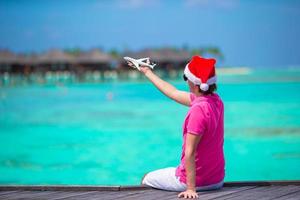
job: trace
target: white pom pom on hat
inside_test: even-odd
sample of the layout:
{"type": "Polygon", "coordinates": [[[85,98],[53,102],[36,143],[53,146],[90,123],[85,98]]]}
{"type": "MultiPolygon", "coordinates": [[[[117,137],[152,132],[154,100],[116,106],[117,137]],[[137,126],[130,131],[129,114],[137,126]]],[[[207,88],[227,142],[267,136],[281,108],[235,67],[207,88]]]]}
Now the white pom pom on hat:
{"type": "Polygon", "coordinates": [[[184,72],[185,76],[192,82],[196,85],[199,85],[201,90],[206,91],[209,89],[209,85],[216,83],[215,65],[216,61],[214,58],[210,59],[203,58],[199,56],[193,56],[191,60],[186,66],[184,72]]]}
{"type": "Polygon", "coordinates": [[[209,89],[209,85],[205,83],[201,83],[200,85],[200,89],[204,91],[207,91],[209,89]]]}

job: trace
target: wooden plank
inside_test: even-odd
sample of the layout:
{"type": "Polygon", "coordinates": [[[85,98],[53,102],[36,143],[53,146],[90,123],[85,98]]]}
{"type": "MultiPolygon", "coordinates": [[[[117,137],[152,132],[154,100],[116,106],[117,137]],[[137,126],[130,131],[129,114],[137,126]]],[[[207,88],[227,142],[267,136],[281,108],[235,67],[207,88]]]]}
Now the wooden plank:
{"type": "MultiPolygon", "coordinates": [[[[261,191],[265,190],[266,187],[261,186],[257,186],[257,187],[252,188],[249,190],[244,190],[240,192],[236,193],[228,194],[221,196],[223,197],[211,198],[214,199],[220,199],[224,200],[225,199],[229,199],[242,196],[246,194],[246,195],[249,194],[253,194],[258,192],[261,191]]],[[[267,186],[268,189],[271,186],[267,186]]]]}
{"type": "Polygon", "coordinates": [[[137,191],[108,191],[101,193],[99,192],[91,194],[85,194],[78,196],[73,197],[63,198],[60,200],[77,199],[75,200],[85,199],[96,198],[106,200],[115,199],[125,197],[132,194],[142,193],[144,191],[139,190],[137,191]]]}
{"type": "Polygon", "coordinates": [[[103,200],[106,199],[107,195],[107,192],[101,193],[103,192],[99,192],[97,193],[88,195],[84,195],[77,197],[73,198],[69,198],[67,199],[82,200],[87,200],[85,199],[91,200],[95,199],[99,200],[103,200]]]}
{"type": "MultiPolygon", "coordinates": [[[[257,187],[253,186],[251,187],[224,187],[220,189],[216,190],[205,191],[197,192],[201,200],[212,199],[219,197],[226,196],[226,195],[236,193],[245,191],[250,190],[257,187]]],[[[179,194],[179,192],[178,191],[175,197],[172,197],[164,198],[164,200],[169,200],[177,198],[177,194],[179,194]]]]}
{"type": "Polygon", "coordinates": [[[157,190],[157,191],[152,192],[154,193],[146,192],[144,198],[145,196],[145,199],[149,200],[164,199],[168,198],[173,196],[176,197],[178,192],[166,191],[161,190],[157,190]]]}
{"type": "Polygon", "coordinates": [[[107,200],[121,199],[125,198],[130,197],[134,195],[144,194],[147,191],[143,190],[139,190],[135,191],[128,190],[130,191],[125,191],[115,192],[119,194],[115,194],[107,195],[102,199],[107,200]]]}
{"type": "Polygon", "coordinates": [[[73,196],[77,195],[81,195],[83,193],[89,193],[96,192],[98,191],[86,192],[75,192],[69,193],[63,192],[63,194],[61,194],[57,195],[58,192],[52,191],[25,191],[28,193],[17,194],[16,196],[12,197],[6,198],[7,200],[22,199],[49,199],[53,197],[59,198],[63,195],[73,196]]]}
{"type": "Polygon", "coordinates": [[[123,200],[134,199],[148,199],[148,197],[150,197],[152,195],[163,192],[167,192],[166,191],[162,191],[153,189],[154,190],[144,190],[143,192],[134,194],[128,195],[125,197],[120,198],[123,200]]]}
{"type": "MultiPolygon", "coordinates": [[[[58,200],[73,197],[71,198],[76,198],[78,196],[90,194],[94,194],[98,192],[99,191],[92,191],[80,192],[76,192],[72,191],[72,192],[65,193],[60,195],[57,197],[52,197],[48,199],[51,200],[49,199],[54,200],[58,200]]],[[[103,194],[105,194],[104,192],[103,194]]]]}
{"type": "Polygon", "coordinates": [[[120,190],[120,186],[91,186],[73,185],[1,185],[0,187],[0,191],[15,190],[21,190],[40,191],[118,191],[120,190]]]}
{"type": "Polygon", "coordinates": [[[53,199],[65,196],[70,194],[74,194],[73,193],[72,191],[50,191],[54,193],[48,193],[41,196],[38,198],[45,199],[53,199]]]}
{"type": "Polygon", "coordinates": [[[18,190],[13,192],[5,194],[4,194],[0,196],[1,199],[6,199],[10,197],[19,195],[27,192],[25,191],[20,191],[18,190]]]}
{"type": "MultiPolygon", "coordinates": [[[[50,195],[51,198],[52,197],[57,197],[61,195],[56,193],[60,192],[59,193],[61,192],[58,191],[41,191],[41,194],[34,195],[30,196],[30,199],[33,200],[48,200],[50,195]]],[[[36,192],[35,190],[34,192],[36,192]]],[[[64,191],[63,193],[65,193],[64,191]]]]}
{"type": "MultiPolygon", "coordinates": [[[[32,198],[37,197],[45,195],[45,193],[49,193],[51,192],[41,191],[25,191],[21,193],[18,193],[14,196],[4,198],[7,200],[18,199],[34,199],[32,198]]],[[[51,193],[56,193],[52,191],[51,193]]]]}
{"type": "MultiPolygon", "coordinates": [[[[37,197],[33,197],[29,199],[41,199],[39,200],[46,199],[52,199],[59,198],[71,195],[75,195],[81,192],[75,192],[59,191],[43,191],[45,192],[37,197]]],[[[35,192],[33,191],[24,191],[27,192],[35,192]]],[[[19,196],[21,196],[20,194],[19,196]]]]}
{"type": "Polygon", "coordinates": [[[132,198],[132,196],[136,196],[135,197],[143,195],[146,191],[138,190],[140,191],[134,191],[136,192],[130,191],[120,191],[119,194],[112,195],[108,196],[106,196],[102,199],[107,200],[122,199],[130,197],[128,198],[132,198]]]}
{"type": "Polygon", "coordinates": [[[108,195],[106,194],[112,192],[110,191],[95,191],[92,193],[88,193],[90,194],[85,193],[81,195],[73,196],[64,197],[59,199],[59,200],[66,199],[73,199],[71,200],[75,199],[73,200],[77,199],[75,200],[82,199],[92,199],[96,197],[96,198],[101,199],[106,195],[108,195]]]}
{"type": "Polygon", "coordinates": [[[11,193],[15,193],[20,191],[18,190],[10,190],[8,191],[0,191],[0,198],[1,196],[2,195],[11,193]]]}
{"type": "Polygon", "coordinates": [[[130,194],[123,197],[122,196],[122,200],[125,199],[123,200],[129,199],[133,199],[131,198],[137,199],[141,199],[139,198],[144,197],[148,195],[157,193],[157,190],[153,189],[151,190],[145,190],[142,192],[134,194],[130,194]]]}
{"type": "MultiPolygon", "coordinates": [[[[299,190],[299,186],[269,186],[267,187],[257,187],[251,190],[242,192],[240,193],[236,193],[222,197],[223,200],[227,199],[230,200],[236,200],[241,199],[245,200],[256,199],[271,199],[287,194],[294,192],[299,190]]],[[[217,199],[219,198],[214,198],[217,199]]]]}
{"type": "Polygon", "coordinates": [[[114,192],[119,194],[115,196],[111,193],[107,195],[107,192],[104,192],[106,193],[96,195],[94,194],[91,195],[78,197],[74,198],[70,198],[70,199],[79,200],[87,200],[85,199],[92,200],[106,200],[123,199],[123,197],[130,197],[129,199],[134,199],[136,198],[131,198],[141,193],[143,193],[143,191],[138,191],[134,192],[130,191],[129,192],[123,191],[125,192],[114,192]]]}
{"type": "MultiPolygon", "coordinates": [[[[76,194],[75,196],[69,195],[66,196],[58,195],[54,198],[61,200],[64,199],[90,199],[90,197],[98,197],[96,198],[101,199],[100,197],[107,195],[105,194],[111,191],[94,191],[92,192],[81,192],[81,194],[76,194]]],[[[48,200],[52,198],[46,197],[44,195],[43,199],[48,200]]]]}
{"type": "MultiPolygon", "coordinates": [[[[24,191],[16,193],[8,195],[7,195],[4,197],[1,196],[0,199],[20,199],[24,198],[23,199],[27,197],[27,199],[29,199],[28,196],[34,195],[34,191],[24,191]]],[[[56,192],[51,192],[54,193],[56,192]]],[[[43,195],[45,194],[40,194],[43,195]]]]}
{"type": "Polygon", "coordinates": [[[299,185],[300,187],[300,180],[289,180],[287,181],[244,181],[228,182],[224,182],[223,188],[224,187],[242,186],[276,186],[274,185],[280,186],[295,185],[299,185]]]}
{"type": "Polygon", "coordinates": [[[222,190],[216,191],[211,191],[205,194],[201,195],[204,199],[213,199],[217,198],[222,197],[233,194],[237,194],[245,192],[248,192],[258,187],[254,186],[245,186],[243,187],[227,187],[220,189],[222,190]]]}
{"type": "Polygon", "coordinates": [[[127,186],[120,186],[120,190],[122,191],[127,190],[125,191],[130,190],[136,190],[134,191],[139,190],[144,190],[151,189],[149,190],[153,189],[152,187],[145,185],[131,185],[127,186]]]}
{"type": "Polygon", "coordinates": [[[300,191],[296,191],[298,192],[294,192],[284,195],[281,196],[275,199],[279,200],[299,200],[300,198],[300,191]]]}

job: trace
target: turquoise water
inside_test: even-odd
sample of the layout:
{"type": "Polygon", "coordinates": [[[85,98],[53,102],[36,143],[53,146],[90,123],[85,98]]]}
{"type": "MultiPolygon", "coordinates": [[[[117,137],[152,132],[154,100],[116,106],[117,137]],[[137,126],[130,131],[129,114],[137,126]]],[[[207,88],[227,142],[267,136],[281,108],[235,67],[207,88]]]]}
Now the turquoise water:
{"type": "MultiPolygon", "coordinates": [[[[72,84],[63,86],[49,85],[31,85],[15,87],[0,87],[0,184],[79,184],[122,185],[139,184],[142,176],[149,171],[179,164],[182,138],[181,126],[188,108],[171,101],[158,92],[149,82],[113,82],[97,84],[72,84]]],[[[260,180],[300,180],[300,70],[269,71],[257,71],[247,75],[230,75],[219,76],[218,94],[223,98],[225,105],[225,140],[226,174],[225,181],[260,180]]],[[[185,82],[179,80],[171,82],[180,89],[188,90],[185,82]]]]}

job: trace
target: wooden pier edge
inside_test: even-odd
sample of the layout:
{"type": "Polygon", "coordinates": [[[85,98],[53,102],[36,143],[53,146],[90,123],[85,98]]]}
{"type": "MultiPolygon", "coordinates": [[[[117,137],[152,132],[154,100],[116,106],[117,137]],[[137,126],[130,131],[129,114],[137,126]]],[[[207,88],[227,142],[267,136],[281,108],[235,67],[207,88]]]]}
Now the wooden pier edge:
{"type": "MultiPolygon", "coordinates": [[[[143,190],[152,189],[151,187],[144,185],[112,186],[106,186],[86,185],[0,185],[0,191],[18,190],[41,191],[118,191],[139,190],[143,190]]],[[[280,186],[295,185],[300,186],[300,180],[286,180],[284,181],[242,181],[224,182],[223,188],[224,187],[232,187],[253,186],[280,186]]]]}

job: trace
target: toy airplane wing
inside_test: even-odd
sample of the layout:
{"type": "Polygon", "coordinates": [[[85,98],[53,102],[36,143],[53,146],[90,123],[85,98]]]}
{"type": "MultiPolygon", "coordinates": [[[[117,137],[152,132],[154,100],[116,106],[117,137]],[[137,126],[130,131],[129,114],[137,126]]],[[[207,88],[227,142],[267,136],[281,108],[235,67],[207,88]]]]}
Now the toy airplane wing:
{"type": "Polygon", "coordinates": [[[148,58],[144,58],[136,59],[129,57],[124,57],[125,60],[133,64],[133,67],[138,69],[140,72],[140,66],[146,66],[152,69],[157,65],[153,63],[150,63],[150,59],[148,58]]]}
{"type": "Polygon", "coordinates": [[[149,62],[150,61],[148,57],[147,58],[143,58],[137,59],[136,60],[144,62],[144,61],[149,62]]]}

